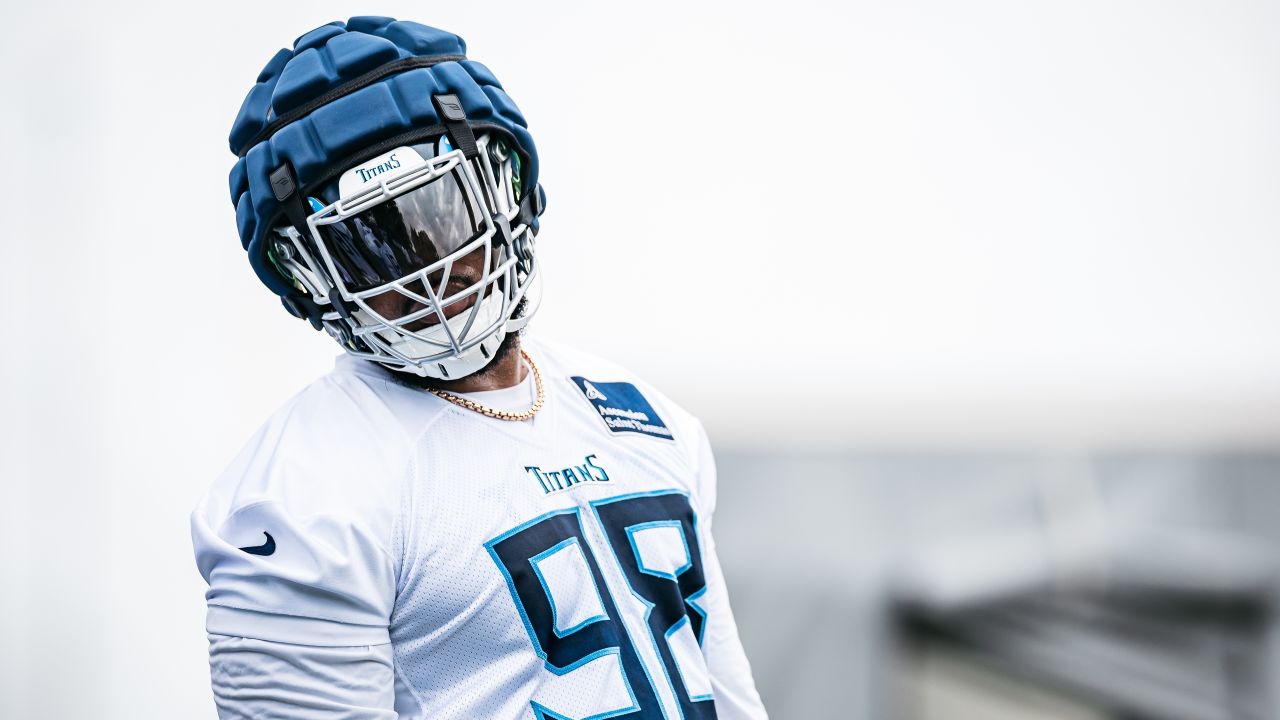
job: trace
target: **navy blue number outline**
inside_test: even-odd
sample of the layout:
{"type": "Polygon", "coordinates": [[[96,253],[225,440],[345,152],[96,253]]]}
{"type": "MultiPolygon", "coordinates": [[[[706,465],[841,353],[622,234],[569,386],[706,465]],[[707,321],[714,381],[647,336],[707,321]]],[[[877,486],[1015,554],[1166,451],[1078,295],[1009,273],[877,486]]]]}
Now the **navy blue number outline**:
{"type": "Polygon", "coordinates": [[[700,544],[697,533],[697,515],[687,493],[675,490],[660,490],[621,495],[589,503],[611,546],[633,596],[646,606],[645,623],[654,651],[662,663],[664,674],[675,695],[681,717],[687,720],[713,720],[717,717],[713,695],[692,696],[685,685],[684,678],[670,648],[669,638],[685,623],[689,623],[699,646],[703,643],[708,617],[707,611],[697,603],[707,591],[700,544]],[[637,528],[680,524],[687,552],[688,564],[670,575],[644,568],[632,537],[637,528]],[[666,628],[655,626],[654,610],[659,605],[642,594],[641,589],[653,589],[654,581],[645,581],[644,576],[675,584],[684,610],[676,620],[666,628]],[[659,505],[658,510],[630,520],[623,519],[625,509],[639,507],[640,511],[651,510],[640,500],[672,498],[677,497],[683,501],[679,510],[674,512],[659,505]],[[602,516],[601,509],[611,505],[621,509],[609,522],[602,516]],[[663,633],[664,645],[658,645],[658,631],[663,633]],[[690,608],[697,614],[697,622],[689,612],[690,608]]]}
{"type": "MultiPolygon", "coordinates": [[[[486,549],[503,575],[534,650],[550,672],[559,676],[566,675],[589,662],[609,654],[618,655],[623,678],[632,702],[629,707],[590,716],[582,720],[601,720],[624,717],[640,720],[661,720],[662,716],[655,686],[624,625],[592,552],[586,541],[579,508],[568,508],[546,513],[501,534],[485,543],[486,549]],[[516,538],[527,539],[530,532],[541,533],[537,528],[557,527],[557,519],[572,516],[566,527],[556,528],[578,539],[579,546],[588,565],[605,613],[605,618],[582,624],[561,635],[555,632],[555,617],[552,613],[553,601],[532,561],[552,547],[562,544],[567,538],[555,541],[518,561],[514,559],[516,555],[504,559],[504,545],[516,538]],[[548,632],[547,644],[569,641],[600,622],[608,622],[615,630],[615,644],[603,647],[565,665],[557,665],[551,659],[528,614],[528,605],[541,606],[545,599],[547,606],[548,632]],[[639,689],[644,698],[639,698],[631,681],[637,667],[649,681],[639,689]],[[520,591],[520,585],[529,586],[530,579],[538,589],[538,593],[528,592],[528,599],[520,591]],[[512,571],[510,565],[515,565],[519,581],[512,571]],[[659,708],[655,716],[650,708],[659,708]]],[[[534,702],[535,717],[569,720],[534,702]]]]}
{"type": "MultiPolygon", "coordinates": [[[[551,673],[562,676],[608,653],[618,655],[624,681],[633,703],[630,707],[590,716],[586,720],[628,717],[637,720],[666,717],[656,696],[656,686],[637,650],[586,540],[579,507],[548,512],[501,534],[484,544],[502,574],[535,651],[551,673]],[[556,615],[554,602],[536,563],[575,540],[590,570],[604,612],[560,633],[555,630],[556,615]],[[529,616],[527,606],[529,602],[540,608],[544,600],[548,607],[548,645],[571,638],[595,623],[610,622],[619,631],[616,645],[603,647],[563,666],[553,663],[529,616]],[[504,557],[503,545],[516,539],[527,540],[526,533],[544,534],[543,528],[559,529],[551,535],[566,536],[531,554],[520,552],[504,557]],[[522,581],[525,567],[541,592],[522,595],[510,566],[515,565],[522,581]],[[637,666],[648,682],[639,689],[652,706],[638,698],[631,679],[637,666]],[[557,521],[572,515],[567,524],[557,521]]],[[[710,720],[716,718],[713,695],[690,696],[670,648],[670,636],[688,622],[701,647],[707,623],[707,611],[697,603],[707,591],[697,530],[697,516],[687,494],[673,489],[620,495],[590,503],[591,509],[609,544],[633,596],[647,607],[644,618],[648,636],[676,699],[679,712],[684,720],[710,720]],[[689,561],[674,573],[663,573],[644,568],[631,536],[640,528],[679,525],[689,561]],[[643,580],[642,574],[675,584],[685,611],[667,629],[655,627],[653,613],[657,605],[636,588],[653,590],[652,581],[643,580]],[[669,498],[675,496],[683,500],[681,512],[659,512],[651,518],[630,522],[606,522],[600,508],[620,503],[624,504],[604,510],[613,519],[621,519],[621,508],[652,509],[640,500],[669,498]],[[665,654],[656,637],[661,629],[667,650],[665,654]],[[690,608],[697,614],[697,621],[687,612],[690,608]]],[[[533,701],[534,716],[539,719],[570,720],[533,701]]]]}

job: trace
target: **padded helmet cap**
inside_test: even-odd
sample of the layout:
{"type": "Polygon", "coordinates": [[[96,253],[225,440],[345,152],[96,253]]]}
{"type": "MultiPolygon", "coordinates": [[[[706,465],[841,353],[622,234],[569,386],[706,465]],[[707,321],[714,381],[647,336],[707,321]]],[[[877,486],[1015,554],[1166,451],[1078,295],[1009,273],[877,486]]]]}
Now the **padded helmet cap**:
{"type": "Polygon", "coordinates": [[[469,124],[478,132],[495,132],[507,136],[522,159],[522,186],[525,193],[539,193],[537,152],[524,117],[488,68],[465,57],[466,43],[457,35],[421,24],[384,17],[364,16],[327,24],[299,36],[291,49],[281,49],[268,61],[250,89],[234,121],[228,145],[238,158],[228,178],[240,239],[260,280],[279,296],[303,302],[294,286],[281,276],[266,256],[273,228],[287,221],[271,187],[270,174],[286,164],[291,167],[303,192],[325,183],[351,166],[390,147],[409,144],[445,131],[432,97],[448,93],[460,99],[469,124]]]}

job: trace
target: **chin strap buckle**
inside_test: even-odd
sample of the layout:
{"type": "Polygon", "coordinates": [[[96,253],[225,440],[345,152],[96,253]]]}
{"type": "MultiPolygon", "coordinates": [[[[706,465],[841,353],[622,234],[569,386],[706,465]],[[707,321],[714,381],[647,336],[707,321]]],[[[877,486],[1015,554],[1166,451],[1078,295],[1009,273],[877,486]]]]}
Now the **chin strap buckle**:
{"type": "Polygon", "coordinates": [[[301,195],[295,172],[289,163],[285,162],[270,174],[269,179],[275,198],[281,205],[284,212],[290,223],[298,234],[305,237],[309,231],[307,221],[310,212],[301,195]]]}
{"type": "MultiPolygon", "coordinates": [[[[299,236],[304,237],[310,232],[307,220],[310,214],[309,209],[302,197],[296,175],[291,165],[287,161],[270,173],[269,179],[275,199],[279,202],[289,222],[299,236]]],[[[308,320],[316,330],[322,329],[321,317],[323,313],[312,299],[288,295],[281,298],[282,303],[289,312],[296,317],[308,320]]],[[[279,273],[283,274],[282,270],[273,263],[279,273]]],[[[285,277],[291,283],[295,280],[291,277],[285,277]]],[[[291,248],[286,244],[281,244],[282,248],[291,248]]]]}
{"type": "Polygon", "coordinates": [[[503,213],[492,213],[491,218],[497,229],[498,238],[497,243],[504,247],[511,247],[513,242],[513,234],[510,223],[503,213]]]}
{"type": "Polygon", "coordinates": [[[455,147],[462,150],[465,159],[472,160],[480,156],[472,129],[468,123],[466,113],[460,100],[456,95],[451,94],[433,95],[433,100],[440,118],[455,147]]]}
{"type": "Polygon", "coordinates": [[[521,199],[516,220],[517,225],[524,225],[536,233],[536,226],[534,221],[542,214],[545,208],[545,194],[540,183],[521,199]]]}
{"type": "Polygon", "coordinates": [[[281,303],[290,314],[297,318],[307,320],[315,330],[321,330],[323,326],[321,317],[323,312],[309,299],[287,295],[281,297],[281,303]]]}

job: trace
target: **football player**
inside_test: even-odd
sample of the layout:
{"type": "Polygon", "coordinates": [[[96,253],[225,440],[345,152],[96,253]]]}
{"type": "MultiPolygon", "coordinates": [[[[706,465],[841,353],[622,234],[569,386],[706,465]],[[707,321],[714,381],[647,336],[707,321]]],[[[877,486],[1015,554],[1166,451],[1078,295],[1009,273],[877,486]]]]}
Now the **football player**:
{"type": "Polygon", "coordinates": [[[765,717],[736,630],[711,531],[716,498],[715,470],[706,435],[697,420],[621,367],[522,333],[538,306],[540,279],[536,238],[545,199],[538,181],[538,157],[524,118],[489,69],[467,58],[462,38],[427,26],[383,17],[357,17],[311,30],[267,62],[234,121],[229,144],[238,157],[229,179],[239,232],[256,273],[291,313],[330,334],[344,350],[332,372],[304,389],[265,423],[194,510],[191,520],[197,566],[207,583],[207,627],[214,698],[221,718],[679,719],[765,717]]]}

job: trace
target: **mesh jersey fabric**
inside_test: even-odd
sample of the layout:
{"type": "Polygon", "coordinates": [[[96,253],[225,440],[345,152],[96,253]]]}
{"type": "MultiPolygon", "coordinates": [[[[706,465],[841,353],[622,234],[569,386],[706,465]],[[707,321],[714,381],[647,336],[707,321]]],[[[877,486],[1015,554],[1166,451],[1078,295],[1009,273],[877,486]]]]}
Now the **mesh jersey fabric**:
{"type": "MultiPolygon", "coordinates": [[[[340,356],[334,371],[295,396],[260,429],[191,513],[197,566],[209,585],[207,630],[221,643],[233,637],[271,646],[263,658],[297,656],[293,680],[279,686],[306,687],[309,667],[335,648],[391,645],[393,709],[399,718],[594,718],[765,717],[737,633],[710,531],[715,502],[715,470],[706,436],[696,419],[618,366],[552,343],[525,338],[525,346],[543,374],[547,404],[532,421],[510,423],[487,418],[400,383],[393,373],[366,361],[340,356]],[[607,412],[624,419],[650,414],[670,431],[669,437],[609,425],[607,412]]],[[[533,389],[530,381],[475,399],[512,410],[528,405],[533,389]]],[[[236,646],[236,652],[210,656],[226,698],[237,695],[237,679],[217,666],[223,656],[242,664],[252,651],[236,646]]]]}

